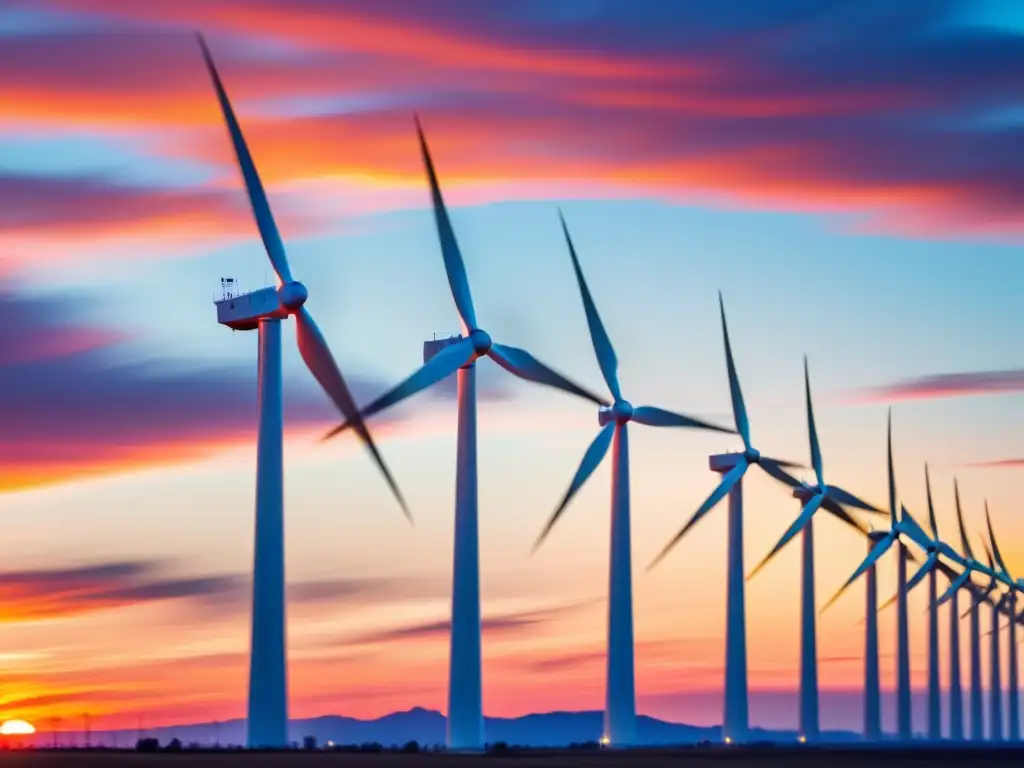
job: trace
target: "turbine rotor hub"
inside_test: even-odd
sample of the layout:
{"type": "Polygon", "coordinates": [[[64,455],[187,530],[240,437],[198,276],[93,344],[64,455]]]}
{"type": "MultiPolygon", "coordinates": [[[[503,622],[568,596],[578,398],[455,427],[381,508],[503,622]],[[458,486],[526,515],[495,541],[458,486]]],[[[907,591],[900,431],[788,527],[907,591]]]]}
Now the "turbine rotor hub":
{"type": "Polygon", "coordinates": [[[621,424],[628,422],[632,418],[633,412],[633,406],[627,401],[619,399],[613,404],[610,410],[615,421],[621,424]]]}
{"type": "Polygon", "coordinates": [[[760,452],[756,448],[751,447],[744,450],[744,457],[748,463],[753,464],[758,463],[761,456],[760,452]]]}
{"type": "Polygon", "coordinates": [[[599,425],[604,426],[612,422],[619,424],[625,424],[631,420],[633,413],[633,406],[627,401],[621,399],[616,401],[609,407],[601,408],[598,415],[599,425]]]}
{"type": "Polygon", "coordinates": [[[305,303],[308,298],[308,292],[305,286],[301,282],[295,281],[285,283],[278,287],[277,292],[280,304],[290,313],[294,313],[305,303]]]}
{"type": "Polygon", "coordinates": [[[470,333],[469,338],[473,346],[474,352],[477,357],[485,356],[492,346],[492,340],[489,334],[485,331],[481,329],[475,329],[470,333]]]}

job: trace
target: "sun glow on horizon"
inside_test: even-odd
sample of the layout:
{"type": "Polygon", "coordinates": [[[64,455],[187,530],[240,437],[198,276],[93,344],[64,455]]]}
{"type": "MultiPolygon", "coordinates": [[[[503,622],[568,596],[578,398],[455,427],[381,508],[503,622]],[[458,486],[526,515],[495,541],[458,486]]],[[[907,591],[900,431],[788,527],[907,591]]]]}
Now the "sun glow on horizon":
{"type": "Polygon", "coordinates": [[[0,724],[0,735],[6,736],[19,735],[30,735],[36,732],[35,727],[30,723],[24,720],[18,719],[8,720],[0,724]]]}

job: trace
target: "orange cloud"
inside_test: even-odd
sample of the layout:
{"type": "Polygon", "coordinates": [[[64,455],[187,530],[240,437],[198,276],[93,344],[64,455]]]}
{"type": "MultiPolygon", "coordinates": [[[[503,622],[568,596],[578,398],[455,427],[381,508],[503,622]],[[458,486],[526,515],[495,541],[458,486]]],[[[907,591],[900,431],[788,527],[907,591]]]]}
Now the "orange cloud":
{"type": "MultiPolygon", "coordinates": [[[[573,27],[495,7],[451,2],[433,13],[399,0],[324,4],[321,0],[151,0],[58,0],[53,6],[85,14],[102,14],[108,26],[93,30],[0,39],[0,95],[8,120],[146,131],[152,152],[203,159],[228,171],[232,160],[190,30],[207,30],[264,174],[271,181],[347,180],[368,187],[423,186],[409,119],[414,109],[423,112],[448,186],[490,185],[471,199],[542,196],[560,188],[591,195],[655,196],[675,201],[819,212],[868,212],[860,227],[903,234],[1002,237],[1023,232],[1022,191],[1007,171],[1017,165],[1015,130],[943,127],[942,116],[1010,100],[1019,80],[1014,64],[1021,60],[1018,39],[993,32],[983,41],[964,31],[939,42],[920,32],[927,20],[910,14],[881,26],[868,6],[830,24],[828,11],[799,22],[761,7],[736,16],[730,35],[718,29],[727,22],[704,7],[629,15],[614,3],[573,27]],[[860,54],[865,28],[880,36],[870,58],[860,54]],[[848,60],[819,61],[823,50],[848,51],[848,60]],[[131,33],[117,32],[117,18],[132,21],[131,33]]],[[[379,196],[378,205],[394,204],[394,197],[379,196]]]]}

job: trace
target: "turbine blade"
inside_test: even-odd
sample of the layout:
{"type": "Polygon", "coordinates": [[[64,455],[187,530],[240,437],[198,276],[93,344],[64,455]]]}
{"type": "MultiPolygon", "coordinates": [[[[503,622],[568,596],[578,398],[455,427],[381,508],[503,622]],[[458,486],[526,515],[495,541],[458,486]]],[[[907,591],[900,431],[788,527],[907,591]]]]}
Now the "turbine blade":
{"type": "Polygon", "coordinates": [[[598,434],[587,449],[579,466],[561,502],[552,515],[534,544],[533,551],[537,550],[543,542],[574,496],[582,487],[600,464],[608,452],[616,426],[616,422],[609,422],[598,434]]]}
{"type": "Polygon", "coordinates": [[[912,550],[908,547],[897,537],[899,545],[906,554],[909,562],[914,563],[918,562],[917,557],[914,555],[912,550]]]}
{"type": "Polygon", "coordinates": [[[272,267],[282,283],[288,283],[293,281],[282,240],[273,217],[266,194],[239,124],[208,47],[203,36],[199,34],[197,38],[209,74],[215,89],[247,191],[252,211],[272,267]]]}
{"type": "Polygon", "coordinates": [[[954,486],[955,502],[962,547],[965,556],[969,559],[974,559],[974,554],[970,544],[965,525],[961,506],[957,479],[954,477],[954,486]]]}
{"type": "Polygon", "coordinates": [[[881,613],[880,612],[892,605],[898,600],[898,593],[894,594],[888,599],[880,606],[878,607],[877,612],[881,613]]]}
{"type": "Polygon", "coordinates": [[[987,499],[984,501],[986,522],[993,552],[995,556],[995,560],[1001,570],[1009,577],[1009,572],[1001,553],[994,535],[993,527],[991,521],[987,499]]]}
{"type": "MultiPolygon", "coordinates": [[[[375,399],[361,411],[360,416],[364,421],[374,415],[391,407],[448,377],[473,359],[474,351],[472,341],[467,337],[461,341],[446,347],[418,370],[388,392],[375,399]]],[[[326,434],[323,440],[332,437],[352,427],[352,422],[346,421],[326,434]]]]}
{"type": "MultiPolygon", "coordinates": [[[[940,559],[937,564],[937,569],[951,582],[955,580],[960,574],[953,568],[940,559]]],[[[962,568],[966,568],[966,562],[961,560],[953,561],[962,568]]],[[[940,548],[939,553],[946,556],[942,549],[943,546],[949,546],[939,542],[940,548]]]]}
{"type": "Polygon", "coordinates": [[[322,334],[306,307],[302,306],[295,314],[297,342],[300,354],[308,368],[343,416],[351,424],[369,451],[410,523],[412,518],[403,496],[375,444],[322,334]]]}
{"type": "Polygon", "coordinates": [[[939,538],[938,527],[933,502],[930,484],[930,478],[928,464],[925,462],[926,495],[932,539],[938,541],[939,538]]]}
{"type": "Polygon", "coordinates": [[[808,361],[806,355],[804,357],[805,379],[805,390],[810,446],[812,465],[816,475],[817,483],[820,488],[824,488],[823,471],[822,460],[814,416],[809,379],[808,361]]]}
{"type": "Polygon", "coordinates": [[[735,366],[729,337],[723,300],[721,291],[719,291],[719,298],[721,319],[728,376],[732,405],[736,428],[743,440],[745,448],[749,451],[751,447],[749,421],[735,366]]]}
{"type": "Polygon", "coordinates": [[[890,529],[895,530],[897,526],[896,492],[894,470],[892,444],[892,411],[890,406],[888,413],[887,442],[888,495],[889,499],[890,529]]]}
{"type": "Polygon", "coordinates": [[[876,543],[868,555],[848,579],[821,609],[822,613],[837,600],[846,590],[850,586],[873,565],[892,545],[895,538],[890,534],[876,543]]]}
{"type": "Polygon", "coordinates": [[[761,457],[757,464],[769,475],[779,481],[792,488],[798,488],[803,484],[782,469],[789,464],[777,460],[761,457]]]}
{"type": "MultiPolygon", "coordinates": [[[[870,532],[861,522],[826,494],[821,506],[824,509],[834,516],[853,527],[866,536],[870,532]]],[[[833,489],[829,486],[829,493],[833,489]]]]}
{"type": "Polygon", "coordinates": [[[545,365],[524,350],[510,346],[493,343],[487,354],[502,367],[514,375],[525,380],[555,388],[591,401],[598,405],[608,406],[607,400],[578,385],[545,365]]]}
{"type": "Polygon", "coordinates": [[[988,597],[995,586],[990,584],[983,591],[979,591],[974,594],[971,606],[961,615],[961,619],[967,616],[975,607],[980,605],[985,602],[988,602],[988,597]]]}
{"type": "Polygon", "coordinates": [[[828,486],[828,495],[841,504],[874,513],[884,514],[886,513],[875,506],[859,498],[853,494],[843,489],[836,486],[828,486]]]}
{"type": "Polygon", "coordinates": [[[621,392],[617,375],[618,359],[597,309],[584,276],[563,214],[559,210],[559,217],[577,281],[582,300],[594,350],[604,379],[615,400],[621,400],[621,392]]]}
{"type": "Polygon", "coordinates": [[[823,495],[819,493],[811,498],[802,510],[799,516],[791,525],[773,548],[748,576],[747,580],[751,579],[793,538],[805,527],[824,500],[823,495]]]}
{"type": "Polygon", "coordinates": [[[901,505],[901,518],[895,529],[900,532],[904,533],[913,541],[923,549],[927,549],[932,542],[913,516],[909,512],[905,506],[901,505]]]}
{"type": "Polygon", "coordinates": [[[658,556],[648,566],[648,571],[658,564],[669,552],[688,532],[691,528],[722,500],[743,476],[749,466],[745,458],[740,458],[735,467],[725,474],[721,482],[703,503],[679,532],[664,548],[658,556]]]}
{"type": "Polygon", "coordinates": [[[446,272],[452,295],[466,335],[477,328],[476,316],[465,266],[444,201],[429,148],[421,125],[417,115],[415,122],[423,161],[429,184],[437,231],[446,272]]]}
{"type": "MultiPolygon", "coordinates": [[[[773,459],[767,459],[778,466],[786,468],[799,469],[807,468],[806,466],[797,462],[787,461],[789,460],[773,459]]],[[[759,460],[766,460],[766,457],[761,456],[759,460]]]]}
{"type": "Polygon", "coordinates": [[[652,406],[640,406],[634,409],[632,420],[638,423],[650,426],[659,427],[700,428],[730,434],[735,434],[734,430],[716,425],[691,417],[676,413],[652,406]]]}
{"type": "Polygon", "coordinates": [[[926,575],[935,567],[938,561],[938,557],[937,553],[931,553],[924,563],[906,584],[906,590],[908,593],[923,580],[926,575]]]}
{"type": "Polygon", "coordinates": [[[951,599],[952,595],[966,584],[971,572],[966,570],[956,578],[942,595],[936,600],[936,605],[940,606],[951,599]]]}

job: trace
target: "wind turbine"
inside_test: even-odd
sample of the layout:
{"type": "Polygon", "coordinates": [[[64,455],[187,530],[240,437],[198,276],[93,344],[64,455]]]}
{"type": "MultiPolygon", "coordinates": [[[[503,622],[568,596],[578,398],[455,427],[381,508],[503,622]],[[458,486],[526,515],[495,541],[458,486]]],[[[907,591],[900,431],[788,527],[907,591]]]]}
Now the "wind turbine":
{"type": "Polygon", "coordinates": [[[768,474],[793,488],[801,484],[784,471],[783,467],[796,467],[793,463],[763,456],[751,443],[749,422],[732,354],[722,296],[719,292],[720,312],[733,413],[737,431],[743,440],[743,453],[727,453],[709,457],[710,469],[723,475],[721,482],[651,564],[648,569],[652,568],[712,509],[728,494],[729,495],[725,683],[723,729],[723,739],[730,743],[740,743],[746,738],[749,723],[743,552],[743,507],[742,480],[748,469],[755,464],[768,474]]]}
{"type": "Polygon", "coordinates": [[[611,407],[602,407],[598,413],[599,433],[588,448],[563,498],[538,537],[534,549],[541,545],[572,499],[603,460],[611,446],[613,453],[611,500],[611,527],[606,702],[603,739],[613,746],[628,746],[636,743],[630,515],[630,483],[627,424],[632,422],[655,427],[701,428],[729,433],[733,431],[653,406],[633,406],[623,398],[618,379],[618,361],[586,282],[564,218],[560,216],[563,231],[579,287],[593,345],[600,369],[614,401],[611,407]]]}
{"type": "MultiPolygon", "coordinates": [[[[448,714],[448,746],[454,749],[479,750],[484,747],[482,701],[478,529],[476,394],[476,361],[485,356],[519,378],[552,387],[587,399],[599,405],[608,405],[606,400],[584,389],[542,363],[525,350],[497,343],[478,325],[465,266],[443,198],[430,152],[418,118],[416,125],[422,157],[428,179],[442,255],[453,298],[465,335],[453,340],[408,378],[364,408],[362,416],[366,418],[395,405],[457,372],[458,433],[448,714]]],[[[327,434],[327,439],[355,424],[350,420],[327,434]]]]}
{"type": "MultiPolygon", "coordinates": [[[[969,689],[970,735],[971,740],[982,740],[984,736],[984,727],[982,701],[980,634],[980,619],[977,602],[972,600],[968,613],[970,614],[970,685],[969,689]]],[[[964,569],[950,585],[936,603],[940,605],[947,601],[952,601],[951,610],[955,617],[950,620],[958,622],[961,617],[957,608],[957,596],[960,589],[966,585],[972,585],[971,574],[976,572],[991,576],[990,570],[976,560],[965,527],[957,481],[954,478],[954,494],[964,565],[964,569]]]]}
{"type": "Polygon", "coordinates": [[[1009,583],[1009,588],[1004,597],[1010,617],[1009,627],[1008,674],[1008,738],[1012,741],[1019,741],[1020,735],[1019,690],[1016,631],[1017,619],[1017,609],[1016,594],[1019,586],[1010,573],[1002,556],[995,537],[988,506],[987,499],[985,505],[985,514],[990,543],[999,569],[999,576],[1009,583]]]}
{"type": "Polygon", "coordinates": [[[924,537],[924,532],[902,504],[901,513],[897,518],[896,507],[896,491],[893,465],[891,415],[890,408],[887,435],[888,485],[890,528],[875,544],[868,555],[849,578],[823,607],[824,611],[841,596],[846,589],[873,566],[893,545],[898,543],[897,598],[898,621],[897,632],[897,725],[898,737],[902,740],[908,740],[912,737],[911,722],[911,701],[909,655],[909,624],[907,612],[907,565],[909,553],[901,537],[917,543],[924,537]]]}
{"type": "Polygon", "coordinates": [[[354,400],[322,334],[305,305],[308,294],[306,287],[292,277],[285,251],[264,190],[242,132],[205,41],[199,36],[200,48],[217,95],[249,197],[250,204],[268,256],[279,282],[278,286],[217,302],[218,322],[238,330],[259,329],[258,393],[258,428],[255,538],[247,741],[249,746],[286,747],[288,723],[283,495],[283,434],[280,320],[295,317],[297,345],[307,367],[344,417],[350,420],[408,517],[408,508],[360,416],[354,400]]]}
{"type": "MultiPolygon", "coordinates": [[[[970,610],[975,610],[983,602],[988,602],[991,607],[992,624],[990,634],[990,662],[989,709],[990,727],[989,738],[993,741],[1003,741],[1001,676],[1000,665],[1000,646],[999,617],[1004,604],[1005,595],[1001,595],[999,600],[992,600],[989,595],[998,589],[1000,582],[993,569],[989,582],[973,601],[970,610]]],[[[987,543],[983,541],[990,568],[994,569],[993,555],[987,543]]]]}
{"type": "Polygon", "coordinates": [[[813,516],[821,508],[868,536],[868,530],[844,509],[845,505],[872,512],[879,512],[876,508],[837,486],[824,484],[821,452],[815,425],[809,380],[808,365],[806,355],[804,359],[806,404],[811,457],[816,479],[815,486],[800,482],[792,493],[803,505],[800,514],[783,535],[774,547],[748,576],[748,580],[754,576],[799,533],[802,533],[801,623],[800,686],[799,726],[801,741],[816,741],[820,733],[819,720],[816,644],[816,622],[814,582],[813,516]]]}

